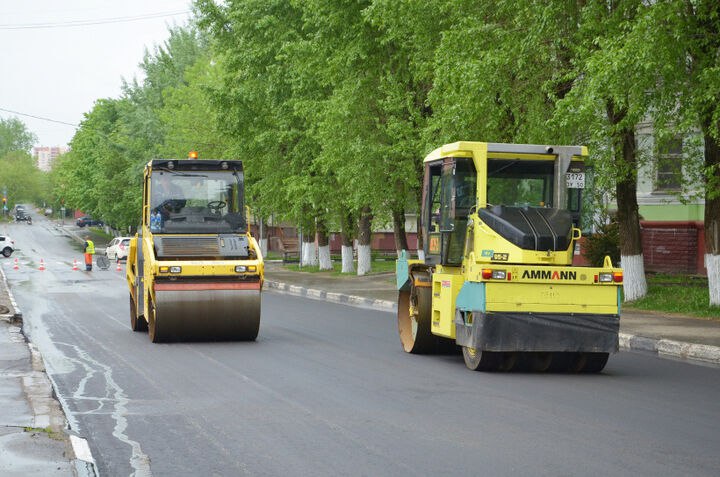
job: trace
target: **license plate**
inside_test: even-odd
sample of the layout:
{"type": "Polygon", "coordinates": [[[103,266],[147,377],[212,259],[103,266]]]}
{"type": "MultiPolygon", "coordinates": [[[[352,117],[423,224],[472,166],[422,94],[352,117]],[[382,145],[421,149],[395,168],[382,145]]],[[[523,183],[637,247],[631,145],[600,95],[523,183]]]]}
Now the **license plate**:
{"type": "Polygon", "coordinates": [[[584,189],[585,185],[585,173],[581,172],[580,173],[576,172],[567,172],[566,175],[566,187],[574,189],[584,189]]]}

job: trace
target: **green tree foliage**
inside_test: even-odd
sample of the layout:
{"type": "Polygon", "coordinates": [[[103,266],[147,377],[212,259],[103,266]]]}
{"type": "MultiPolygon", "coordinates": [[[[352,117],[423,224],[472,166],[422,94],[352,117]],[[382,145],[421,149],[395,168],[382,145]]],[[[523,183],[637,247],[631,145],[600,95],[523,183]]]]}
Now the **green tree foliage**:
{"type": "Polygon", "coordinates": [[[7,191],[8,204],[9,207],[19,203],[42,203],[45,197],[45,191],[43,187],[46,174],[39,170],[36,166],[33,159],[27,152],[21,151],[14,151],[4,154],[0,159],[0,195],[4,189],[7,191]]]}
{"type": "Polygon", "coordinates": [[[36,136],[28,130],[23,122],[15,118],[4,119],[0,117],[0,159],[9,153],[18,151],[29,152],[36,140],[36,136]]]}
{"type": "Polygon", "coordinates": [[[430,111],[425,100],[432,81],[427,58],[420,59],[421,53],[429,54],[402,40],[419,32],[405,30],[403,23],[385,20],[402,11],[431,18],[424,9],[386,2],[343,2],[315,0],[306,2],[230,1],[222,7],[211,1],[195,2],[201,14],[200,24],[214,37],[218,63],[224,69],[221,87],[214,91],[214,102],[222,112],[221,121],[225,132],[240,139],[247,162],[255,207],[267,213],[275,213],[309,227],[308,220],[334,220],[338,225],[341,218],[368,206],[389,221],[391,212],[403,211],[409,196],[419,197],[420,155],[424,152],[420,136],[430,111]],[[419,55],[416,63],[407,63],[410,52],[419,55]]]}
{"type": "Polygon", "coordinates": [[[302,24],[300,11],[293,3],[281,0],[259,1],[231,1],[223,8],[210,1],[196,2],[200,17],[200,25],[212,35],[219,82],[209,87],[213,105],[218,111],[219,126],[225,135],[233,138],[228,153],[244,160],[248,179],[248,196],[257,213],[265,217],[273,213],[282,218],[290,218],[300,225],[313,219],[313,195],[322,193],[319,187],[313,188],[318,172],[313,166],[313,160],[317,153],[317,146],[307,133],[309,126],[298,110],[305,98],[304,92],[300,91],[293,95],[291,68],[287,65],[293,58],[286,52],[302,39],[302,24]]]}
{"type": "Polygon", "coordinates": [[[0,119],[0,192],[7,191],[8,207],[21,203],[41,203],[45,198],[47,190],[43,187],[47,175],[38,169],[29,153],[29,151],[36,139],[35,135],[28,130],[23,122],[15,118],[5,119],[0,119]]]}
{"type": "Polygon", "coordinates": [[[583,255],[591,265],[599,267],[603,266],[605,256],[610,256],[613,264],[618,264],[620,259],[619,236],[619,230],[618,223],[614,220],[606,224],[601,225],[596,233],[585,237],[583,248],[583,255]]]}
{"type": "Polygon", "coordinates": [[[141,178],[142,164],[133,153],[133,138],[129,137],[122,128],[127,125],[127,114],[133,112],[130,100],[126,99],[97,101],[92,111],[86,115],[70,144],[71,149],[54,168],[53,175],[56,185],[63,195],[59,198],[67,207],[79,209],[98,218],[110,219],[112,224],[119,228],[124,228],[135,223],[139,215],[141,199],[139,195],[141,178]]]}
{"type": "Polygon", "coordinates": [[[159,148],[159,157],[186,157],[189,151],[196,150],[203,158],[223,158],[228,145],[223,134],[217,128],[217,111],[208,100],[207,91],[215,86],[218,80],[216,67],[205,52],[185,73],[186,82],[177,86],[166,88],[163,92],[163,106],[159,111],[159,116],[164,132],[163,144],[159,148]]]}

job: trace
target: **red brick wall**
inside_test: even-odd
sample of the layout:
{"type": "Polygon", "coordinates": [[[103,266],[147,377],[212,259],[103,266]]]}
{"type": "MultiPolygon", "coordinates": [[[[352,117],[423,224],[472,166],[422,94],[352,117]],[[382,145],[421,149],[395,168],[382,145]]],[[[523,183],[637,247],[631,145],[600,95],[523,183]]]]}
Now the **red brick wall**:
{"type": "Polygon", "coordinates": [[[703,264],[704,248],[704,242],[703,238],[704,230],[703,223],[694,221],[676,222],[663,222],[641,221],[644,262],[646,271],[674,273],[707,274],[703,264]]]}

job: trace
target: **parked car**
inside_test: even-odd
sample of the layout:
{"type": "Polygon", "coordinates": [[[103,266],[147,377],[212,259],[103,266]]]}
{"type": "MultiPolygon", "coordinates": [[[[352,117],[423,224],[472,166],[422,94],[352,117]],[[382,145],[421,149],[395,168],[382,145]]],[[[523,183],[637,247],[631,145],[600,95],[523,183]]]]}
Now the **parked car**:
{"type": "Polygon", "coordinates": [[[0,253],[5,257],[10,257],[14,250],[14,242],[9,236],[5,235],[0,235],[0,253]]]}
{"type": "Polygon", "coordinates": [[[82,228],[82,227],[89,226],[100,226],[104,225],[102,221],[96,220],[88,216],[81,216],[83,217],[79,217],[76,221],[76,225],[82,228]]]}
{"type": "Polygon", "coordinates": [[[130,241],[131,237],[115,237],[106,247],[105,254],[108,259],[113,260],[123,260],[127,259],[130,241]]]}
{"type": "Polygon", "coordinates": [[[52,215],[52,208],[45,208],[44,213],[45,216],[49,216],[52,215]]]}

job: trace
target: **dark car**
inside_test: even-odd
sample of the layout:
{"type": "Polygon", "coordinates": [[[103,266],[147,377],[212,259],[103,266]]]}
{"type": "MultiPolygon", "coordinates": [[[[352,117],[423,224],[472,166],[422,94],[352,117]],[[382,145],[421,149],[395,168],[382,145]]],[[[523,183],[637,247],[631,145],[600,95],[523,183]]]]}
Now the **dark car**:
{"type": "Polygon", "coordinates": [[[76,225],[82,228],[82,227],[89,226],[100,226],[104,225],[102,221],[97,220],[90,218],[92,217],[85,216],[81,216],[83,217],[79,217],[76,221],[76,225]]]}

